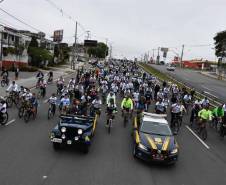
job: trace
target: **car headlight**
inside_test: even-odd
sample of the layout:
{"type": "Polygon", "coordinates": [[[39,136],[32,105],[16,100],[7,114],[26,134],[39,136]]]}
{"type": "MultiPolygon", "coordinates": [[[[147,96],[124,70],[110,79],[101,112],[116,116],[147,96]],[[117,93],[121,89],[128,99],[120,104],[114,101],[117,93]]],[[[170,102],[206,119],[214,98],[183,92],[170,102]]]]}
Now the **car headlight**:
{"type": "Polygon", "coordinates": [[[141,149],[148,151],[146,150],[148,150],[147,147],[140,143],[139,143],[138,147],[141,149]]]}
{"type": "Polygon", "coordinates": [[[83,130],[82,129],[78,129],[78,133],[80,136],[83,132],[83,130]]]}
{"type": "Polygon", "coordinates": [[[66,137],[64,134],[60,137],[63,139],[67,138],[66,137]]]}
{"type": "Polygon", "coordinates": [[[50,138],[55,138],[55,134],[53,133],[51,133],[50,136],[50,138]]]}
{"type": "Polygon", "coordinates": [[[66,131],[66,127],[62,127],[61,130],[62,133],[65,133],[66,131]]]}
{"type": "Polygon", "coordinates": [[[178,153],[178,149],[176,148],[172,150],[171,153],[172,154],[174,154],[178,153]]]}

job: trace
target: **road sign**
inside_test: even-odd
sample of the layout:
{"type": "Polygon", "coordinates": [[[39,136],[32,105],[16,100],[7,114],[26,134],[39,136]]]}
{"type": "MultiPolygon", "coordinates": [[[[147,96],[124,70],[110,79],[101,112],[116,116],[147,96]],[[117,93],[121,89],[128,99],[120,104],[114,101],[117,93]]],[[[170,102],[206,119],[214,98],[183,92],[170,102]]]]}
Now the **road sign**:
{"type": "Polygon", "coordinates": [[[163,48],[162,46],[161,50],[162,52],[166,52],[167,53],[169,49],[167,48],[163,48]]]}
{"type": "Polygon", "coordinates": [[[63,39],[63,30],[57,30],[55,31],[54,32],[53,41],[56,42],[61,42],[63,39]]]}
{"type": "Polygon", "coordinates": [[[96,47],[97,45],[97,40],[84,40],[84,46],[87,47],[96,47]]]}

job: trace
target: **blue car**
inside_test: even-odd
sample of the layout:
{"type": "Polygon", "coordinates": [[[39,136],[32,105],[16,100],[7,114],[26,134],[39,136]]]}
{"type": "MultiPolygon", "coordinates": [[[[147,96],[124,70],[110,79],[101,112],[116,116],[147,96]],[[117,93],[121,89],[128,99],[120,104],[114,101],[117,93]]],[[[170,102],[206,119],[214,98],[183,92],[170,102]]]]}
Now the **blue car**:
{"type": "Polygon", "coordinates": [[[97,116],[93,117],[84,116],[70,115],[61,115],[58,123],[52,130],[50,136],[51,141],[55,150],[59,150],[62,146],[72,145],[76,145],[80,147],[84,153],[88,153],[92,138],[93,138],[95,132],[97,121],[97,116]]]}

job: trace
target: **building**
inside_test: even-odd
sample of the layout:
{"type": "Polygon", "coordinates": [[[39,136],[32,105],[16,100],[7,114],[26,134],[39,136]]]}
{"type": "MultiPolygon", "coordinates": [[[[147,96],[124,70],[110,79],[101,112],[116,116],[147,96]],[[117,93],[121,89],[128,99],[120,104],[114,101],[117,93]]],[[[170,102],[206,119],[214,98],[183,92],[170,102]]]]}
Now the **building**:
{"type": "Polygon", "coordinates": [[[181,63],[179,60],[175,60],[175,58],[171,63],[174,65],[180,66],[181,64],[183,68],[188,68],[200,70],[202,69],[202,70],[204,69],[208,69],[212,68],[213,65],[217,65],[217,62],[214,61],[210,61],[201,59],[185,60],[184,59],[181,63]]]}
{"type": "Polygon", "coordinates": [[[0,67],[13,68],[11,67],[20,66],[24,66],[28,65],[28,59],[29,59],[27,51],[29,44],[31,40],[31,37],[24,35],[20,33],[16,29],[0,25],[0,67]]]}

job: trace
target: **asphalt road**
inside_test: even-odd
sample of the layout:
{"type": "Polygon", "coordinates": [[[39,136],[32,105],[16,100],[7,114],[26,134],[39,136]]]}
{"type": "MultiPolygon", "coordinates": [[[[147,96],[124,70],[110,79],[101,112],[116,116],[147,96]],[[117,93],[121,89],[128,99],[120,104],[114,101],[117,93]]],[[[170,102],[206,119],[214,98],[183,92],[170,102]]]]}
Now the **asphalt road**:
{"type": "MultiPolygon", "coordinates": [[[[43,99],[39,108],[37,119],[26,124],[17,117],[17,110],[14,108],[9,110],[10,120],[17,119],[7,126],[0,127],[0,185],[7,185],[84,185],[161,185],[226,185],[226,151],[225,147],[226,141],[220,141],[216,134],[213,130],[209,130],[209,136],[206,144],[211,148],[207,149],[185,126],[187,122],[187,117],[185,117],[184,124],[177,137],[180,148],[180,154],[178,163],[173,166],[169,166],[149,164],[133,158],[132,153],[132,147],[131,128],[128,124],[127,128],[123,128],[122,119],[118,112],[111,135],[108,135],[105,125],[106,116],[103,112],[99,118],[95,136],[89,154],[84,154],[73,147],[62,150],[57,152],[53,150],[49,137],[50,131],[57,122],[57,117],[50,121],[47,120],[47,112],[48,106],[43,99]]],[[[47,90],[47,97],[56,90],[55,85],[50,85],[47,90]]]]}
{"type": "Polygon", "coordinates": [[[166,70],[166,66],[158,65],[150,65],[153,67],[161,71],[170,75],[180,81],[185,83],[187,85],[193,87],[199,91],[200,92],[207,92],[226,102],[226,82],[224,81],[220,81],[216,79],[211,78],[199,73],[200,72],[186,69],[175,68],[177,69],[174,71],[168,71],[166,70]]]}

